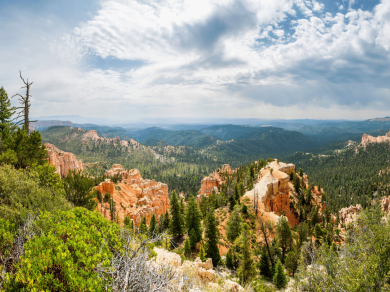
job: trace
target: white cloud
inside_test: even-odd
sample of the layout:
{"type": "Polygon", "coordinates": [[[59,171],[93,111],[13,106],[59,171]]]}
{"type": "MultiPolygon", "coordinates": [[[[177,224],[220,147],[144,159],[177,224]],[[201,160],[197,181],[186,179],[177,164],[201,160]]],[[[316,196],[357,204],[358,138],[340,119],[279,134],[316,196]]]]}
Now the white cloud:
{"type": "MultiPolygon", "coordinates": [[[[369,115],[390,109],[389,86],[386,79],[390,72],[390,0],[383,0],[372,12],[350,9],[347,14],[327,14],[325,5],[316,0],[248,0],[194,1],[186,0],[138,1],[110,0],[104,2],[99,12],[90,20],[81,25],[71,33],[55,38],[42,32],[40,36],[47,40],[54,39],[51,43],[34,41],[37,35],[26,36],[25,40],[33,46],[20,46],[17,64],[11,52],[0,57],[1,64],[8,68],[24,68],[27,74],[34,77],[34,115],[75,114],[105,115],[129,117],[140,116],[201,116],[264,117],[275,117],[275,111],[297,117],[307,114],[309,109],[328,109],[309,117],[328,117],[331,111],[340,115],[369,115]],[[119,70],[104,70],[98,67],[88,67],[87,60],[92,53],[104,58],[113,57],[120,60],[141,60],[143,66],[119,70]],[[290,17],[295,15],[294,3],[305,17],[292,22],[290,17]],[[285,29],[285,20],[295,29],[290,38],[285,29]]],[[[18,90],[17,69],[13,70],[15,78],[9,82],[12,94],[18,90]]],[[[3,73],[0,78],[10,78],[3,73]]]]}

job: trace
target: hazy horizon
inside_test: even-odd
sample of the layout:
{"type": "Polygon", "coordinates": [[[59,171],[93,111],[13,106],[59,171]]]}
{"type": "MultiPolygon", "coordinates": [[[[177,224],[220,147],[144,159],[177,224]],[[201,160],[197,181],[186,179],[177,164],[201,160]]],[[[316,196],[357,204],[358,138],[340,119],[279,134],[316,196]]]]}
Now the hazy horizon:
{"type": "MultiPolygon", "coordinates": [[[[390,108],[390,13],[390,0],[342,0],[338,1],[322,0],[229,0],[185,1],[167,0],[156,1],[142,0],[90,0],[80,1],[18,0],[12,1],[0,0],[0,38],[2,42],[0,49],[0,86],[4,86],[9,96],[23,92],[19,72],[34,83],[31,88],[32,100],[31,117],[80,115],[115,124],[152,119],[177,119],[181,121],[199,120],[270,119],[363,120],[388,116],[390,108]]],[[[12,104],[18,104],[15,97],[12,104]]]]}

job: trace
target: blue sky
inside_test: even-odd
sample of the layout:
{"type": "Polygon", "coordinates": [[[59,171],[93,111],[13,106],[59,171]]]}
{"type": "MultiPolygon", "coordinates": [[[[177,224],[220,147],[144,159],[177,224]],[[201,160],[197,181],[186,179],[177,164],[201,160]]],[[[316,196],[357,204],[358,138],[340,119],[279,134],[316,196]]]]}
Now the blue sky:
{"type": "Polygon", "coordinates": [[[10,95],[21,92],[21,82],[18,75],[18,69],[34,83],[32,90],[32,116],[77,115],[110,119],[117,122],[130,122],[163,117],[185,119],[222,118],[264,118],[365,119],[390,115],[390,1],[348,0],[340,1],[322,0],[148,0],[140,1],[110,0],[105,1],[43,0],[0,0],[0,83],[10,95]]]}

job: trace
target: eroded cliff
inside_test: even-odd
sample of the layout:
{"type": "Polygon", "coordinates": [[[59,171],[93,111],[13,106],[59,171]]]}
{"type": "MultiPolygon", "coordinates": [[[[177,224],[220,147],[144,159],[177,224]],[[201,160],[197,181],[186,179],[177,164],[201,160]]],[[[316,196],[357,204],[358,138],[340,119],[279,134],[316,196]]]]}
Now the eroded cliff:
{"type": "Polygon", "coordinates": [[[57,169],[56,173],[60,174],[61,177],[65,177],[71,170],[78,172],[79,171],[83,171],[83,165],[82,161],[78,160],[74,154],[67,152],[62,151],[53,145],[48,143],[45,144],[48,154],[49,158],[48,158],[50,165],[54,165],[57,169]]]}
{"type": "MultiPolygon", "coordinates": [[[[115,203],[115,210],[120,222],[123,222],[125,216],[129,216],[135,223],[139,224],[142,217],[146,217],[148,223],[153,213],[154,213],[158,220],[160,215],[170,209],[169,203],[168,186],[165,184],[153,180],[143,179],[137,169],[125,170],[120,164],[114,164],[110,170],[106,171],[106,176],[113,177],[116,175],[120,177],[121,181],[115,184],[109,179],[99,184],[96,188],[103,196],[108,193],[115,203]]],[[[102,202],[104,204],[99,204],[98,208],[105,218],[110,219],[109,203],[102,202]]]]}

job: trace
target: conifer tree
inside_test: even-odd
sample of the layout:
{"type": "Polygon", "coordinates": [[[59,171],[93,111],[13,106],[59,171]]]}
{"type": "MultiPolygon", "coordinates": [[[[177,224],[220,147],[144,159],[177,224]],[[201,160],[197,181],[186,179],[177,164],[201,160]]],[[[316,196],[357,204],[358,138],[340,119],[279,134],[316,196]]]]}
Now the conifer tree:
{"type": "Polygon", "coordinates": [[[169,210],[167,210],[164,216],[164,222],[163,227],[164,225],[164,230],[166,230],[170,228],[170,217],[168,211],[169,210]]]}
{"type": "Polygon", "coordinates": [[[159,233],[161,234],[164,230],[164,214],[161,214],[159,219],[158,228],[157,226],[158,232],[159,233]]]}
{"type": "Polygon", "coordinates": [[[240,198],[240,195],[238,185],[236,182],[234,189],[234,197],[237,202],[240,198]]]}
{"type": "Polygon", "coordinates": [[[190,242],[191,248],[195,248],[198,241],[197,239],[197,235],[194,229],[191,229],[190,233],[189,234],[190,238],[190,242]]]}
{"type": "Polygon", "coordinates": [[[231,195],[229,199],[229,210],[232,211],[233,211],[236,204],[236,201],[233,195],[231,195]]]}
{"type": "Polygon", "coordinates": [[[202,262],[205,262],[206,260],[205,250],[203,246],[203,243],[202,245],[201,243],[199,252],[198,256],[202,262]]]}
{"type": "Polygon", "coordinates": [[[11,120],[12,116],[15,112],[15,107],[11,107],[11,102],[9,98],[7,93],[3,87],[1,87],[0,90],[0,135],[2,131],[7,125],[11,124],[11,120]]]}
{"type": "Polygon", "coordinates": [[[273,276],[273,282],[275,286],[279,289],[281,288],[285,288],[287,285],[287,278],[284,272],[283,266],[280,260],[278,260],[278,261],[275,268],[275,272],[273,276]]]}
{"type": "Polygon", "coordinates": [[[285,262],[285,266],[289,273],[292,273],[293,277],[298,267],[298,256],[296,252],[296,251],[291,250],[293,251],[289,251],[286,257],[285,262]]]}
{"type": "Polygon", "coordinates": [[[226,255],[226,267],[230,269],[234,269],[233,260],[233,255],[231,249],[229,249],[228,253],[226,255]]]}
{"type": "Polygon", "coordinates": [[[276,229],[278,237],[279,243],[282,249],[282,261],[284,261],[286,252],[287,250],[290,246],[292,242],[292,235],[289,223],[286,217],[284,216],[280,216],[278,220],[276,229]]]}
{"type": "Polygon", "coordinates": [[[271,278],[272,276],[272,272],[270,266],[270,262],[266,247],[264,246],[263,245],[261,252],[261,257],[259,262],[258,263],[258,267],[260,271],[260,274],[267,278],[271,278]]]}
{"type": "Polygon", "coordinates": [[[181,213],[181,208],[177,195],[175,191],[173,191],[171,197],[170,203],[171,207],[170,211],[171,213],[171,218],[170,222],[171,232],[173,236],[180,236],[184,233],[183,222],[183,217],[181,213]]]}
{"type": "Polygon", "coordinates": [[[153,213],[150,221],[149,228],[149,235],[150,237],[154,237],[155,234],[157,230],[156,228],[157,222],[156,218],[154,213],[153,213]]]}
{"type": "Polygon", "coordinates": [[[186,228],[189,235],[192,231],[195,233],[196,237],[196,242],[200,241],[202,238],[202,228],[201,224],[202,216],[197,202],[193,195],[190,195],[187,206],[186,211],[186,228]]]}
{"type": "Polygon", "coordinates": [[[251,247],[251,230],[248,224],[244,223],[242,226],[242,232],[240,236],[237,240],[237,243],[240,249],[240,263],[237,272],[237,274],[242,284],[245,284],[251,281],[252,278],[255,277],[256,271],[255,264],[252,256],[251,247]]]}
{"type": "Polygon", "coordinates": [[[186,256],[189,256],[191,252],[190,243],[189,239],[187,238],[186,238],[184,246],[184,251],[186,252],[184,252],[186,256]]]}
{"type": "Polygon", "coordinates": [[[215,219],[214,212],[211,212],[208,216],[206,224],[206,228],[205,235],[206,245],[205,250],[207,258],[211,258],[215,267],[219,264],[221,258],[220,255],[218,245],[219,241],[218,230],[215,219]]]}
{"type": "Polygon", "coordinates": [[[140,226],[139,228],[139,232],[143,234],[147,233],[147,231],[148,227],[147,229],[146,217],[142,217],[141,220],[140,226]]]}
{"type": "Polygon", "coordinates": [[[241,182],[240,182],[238,187],[239,189],[240,197],[243,197],[245,194],[245,187],[243,183],[241,182]]]}
{"type": "Polygon", "coordinates": [[[240,214],[239,207],[240,206],[236,206],[230,216],[227,222],[226,235],[227,239],[231,242],[233,243],[240,234],[242,229],[242,224],[243,220],[240,214]]]}

